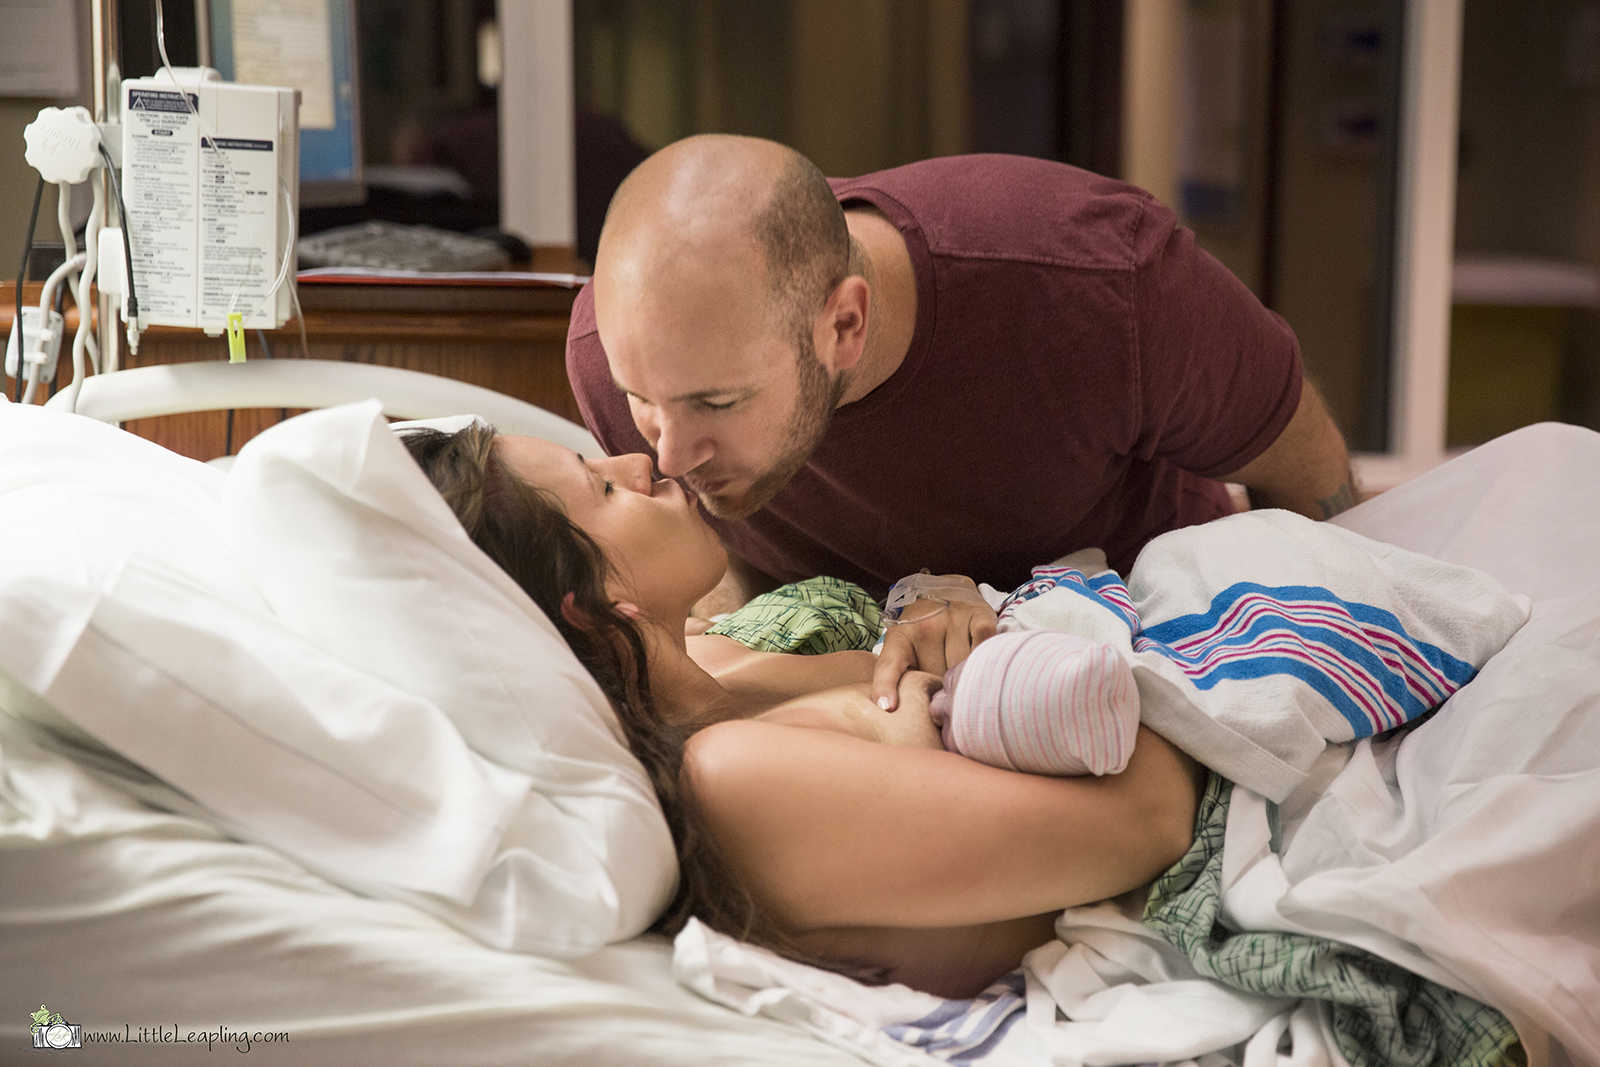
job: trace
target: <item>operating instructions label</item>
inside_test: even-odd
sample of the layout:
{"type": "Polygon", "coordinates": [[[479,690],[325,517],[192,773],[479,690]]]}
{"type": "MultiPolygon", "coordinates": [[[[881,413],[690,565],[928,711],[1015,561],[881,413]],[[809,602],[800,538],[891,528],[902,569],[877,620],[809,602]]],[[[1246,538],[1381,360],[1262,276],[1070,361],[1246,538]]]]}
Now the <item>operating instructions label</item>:
{"type": "Polygon", "coordinates": [[[201,262],[200,309],[202,321],[238,311],[250,318],[260,313],[277,266],[274,246],[278,173],[273,141],[256,138],[219,137],[203,138],[200,162],[201,262]]]}
{"type": "Polygon", "coordinates": [[[199,97],[192,93],[129,87],[124,116],[123,192],[128,216],[127,222],[141,312],[151,324],[194,325],[196,316],[197,240],[198,205],[196,191],[199,147],[198,126],[199,97]]]}

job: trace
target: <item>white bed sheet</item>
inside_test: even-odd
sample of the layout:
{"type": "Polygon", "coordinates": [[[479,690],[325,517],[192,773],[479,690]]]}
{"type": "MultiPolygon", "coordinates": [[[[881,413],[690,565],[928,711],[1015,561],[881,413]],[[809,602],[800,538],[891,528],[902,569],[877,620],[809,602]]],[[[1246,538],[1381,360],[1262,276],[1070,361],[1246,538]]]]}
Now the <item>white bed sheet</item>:
{"type": "MultiPolygon", "coordinates": [[[[860,1063],[854,1057],[768,1019],[744,1017],[698,997],[672,980],[669,942],[659,937],[637,938],[569,963],[492,950],[405,904],[359,897],[323,881],[273,850],[232,841],[197,819],[154,811],[37,743],[27,729],[0,715],[0,1000],[14,1009],[0,1016],[0,1062],[18,1061],[30,1044],[27,1013],[43,1002],[86,1031],[164,1026],[178,1030],[286,1031],[289,1043],[253,1046],[247,1062],[325,1064],[734,1065],[860,1063]]],[[[74,1062],[164,1066],[202,1053],[152,1041],[84,1052],[74,1062]]]]}
{"type": "MultiPolygon", "coordinates": [[[[13,1008],[0,1017],[0,1060],[18,1059],[29,1043],[27,1011],[42,1001],[88,1031],[147,1027],[287,1031],[288,1045],[254,1047],[251,1062],[439,1064],[822,1064],[859,1062],[854,1056],[775,1018],[745,1015],[700,998],[673,979],[670,944],[645,937],[570,963],[497,952],[402,904],[360,898],[332,886],[268,849],[230,841],[199,820],[150,810],[0,716],[0,1000],[13,1008]]],[[[1595,436],[1557,429],[1509,438],[1351,513],[1346,523],[1358,531],[1489,570],[1547,611],[1587,613],[1600,629],[1600,561],[1592,544],[1600,519],[1595,436]]],[[[180,1059],[169,1044],[145,1043],[75,1061],[162,1065],[180,1059]]]]}

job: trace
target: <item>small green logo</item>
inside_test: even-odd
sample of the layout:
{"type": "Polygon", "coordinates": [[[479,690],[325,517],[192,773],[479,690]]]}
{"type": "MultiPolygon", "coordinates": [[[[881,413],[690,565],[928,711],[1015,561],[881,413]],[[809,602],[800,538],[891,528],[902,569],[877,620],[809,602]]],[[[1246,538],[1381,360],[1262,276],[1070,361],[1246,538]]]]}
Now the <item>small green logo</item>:
{"type": "Polygon", "coordinates": [[[41,1004],[38,1010],[30,1013],[30,1017],[32,1021],[31,1032],[35,1034],[52,1025],[65,1024],[65,1020],[59,1012],[52,1012],[45,1005],[41,1004]]]}
{"type": "Polygon", "coordinates": [[[61,1013],[52,1011],[42,1003],[37,1011],[30,1012],[32,1043],[35,1049],[82,1048],[81,1027],[66,1021],[61,1013]]]}

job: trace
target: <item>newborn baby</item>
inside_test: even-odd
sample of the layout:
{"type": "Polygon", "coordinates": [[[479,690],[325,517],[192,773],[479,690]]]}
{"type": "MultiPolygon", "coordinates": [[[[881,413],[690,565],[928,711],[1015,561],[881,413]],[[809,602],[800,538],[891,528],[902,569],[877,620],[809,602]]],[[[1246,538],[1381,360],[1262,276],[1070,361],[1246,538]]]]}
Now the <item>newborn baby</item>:
{"type": "Polygon", "coordinates": [[[944,688],[933,696],[930,712],[947,749],[999,768],[1049,775],[1114,774],[1124,769],[1131,755],[1140,718],[1137,687],[1129,663],[1111,646],[1068,633],[1049,631],[1001,632],[981,643],[968,658],[945,674],[944,688]]]}
{"type": "Polygon", "coordinates": [[[1030,580],[1007,595],[983,586],[980,591],[997,612],[999,630],[945,678],[948,689],[929,710],[946,748],[997,766],[1044,774],[1115,773],[1127,764],[1138,725],[1147,726],[1220,774],[1276,801],[1298,788],[1326,747],[1385,733],[1426,716],[1467,683],[1528,617],[1527,599],[1511,595],[1486,574],[1412,553],[1292,513],[1265,509],[1162,535],[1143,549],[1126,584],[1097,550],[1086,550],[1033,570],[1030,580]]]}

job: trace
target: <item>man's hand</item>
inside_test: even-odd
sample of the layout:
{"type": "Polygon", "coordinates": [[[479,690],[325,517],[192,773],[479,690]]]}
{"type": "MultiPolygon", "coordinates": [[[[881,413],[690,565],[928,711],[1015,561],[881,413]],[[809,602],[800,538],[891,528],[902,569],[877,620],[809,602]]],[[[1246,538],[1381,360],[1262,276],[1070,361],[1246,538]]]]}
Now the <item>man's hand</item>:
{"type": "Polygon", "coordinates": [[[916,669],[940,677],[950,668],[964,660],[976,645],[996,632],[997,617],[992,609],[980,601],[957,600],[949,602],[918,600],[903,611],[900,621],[888,628],[872,681],[872,696],[883,710],[894,710],[899,704],[899,682],[908,670],[916,669]]]}

